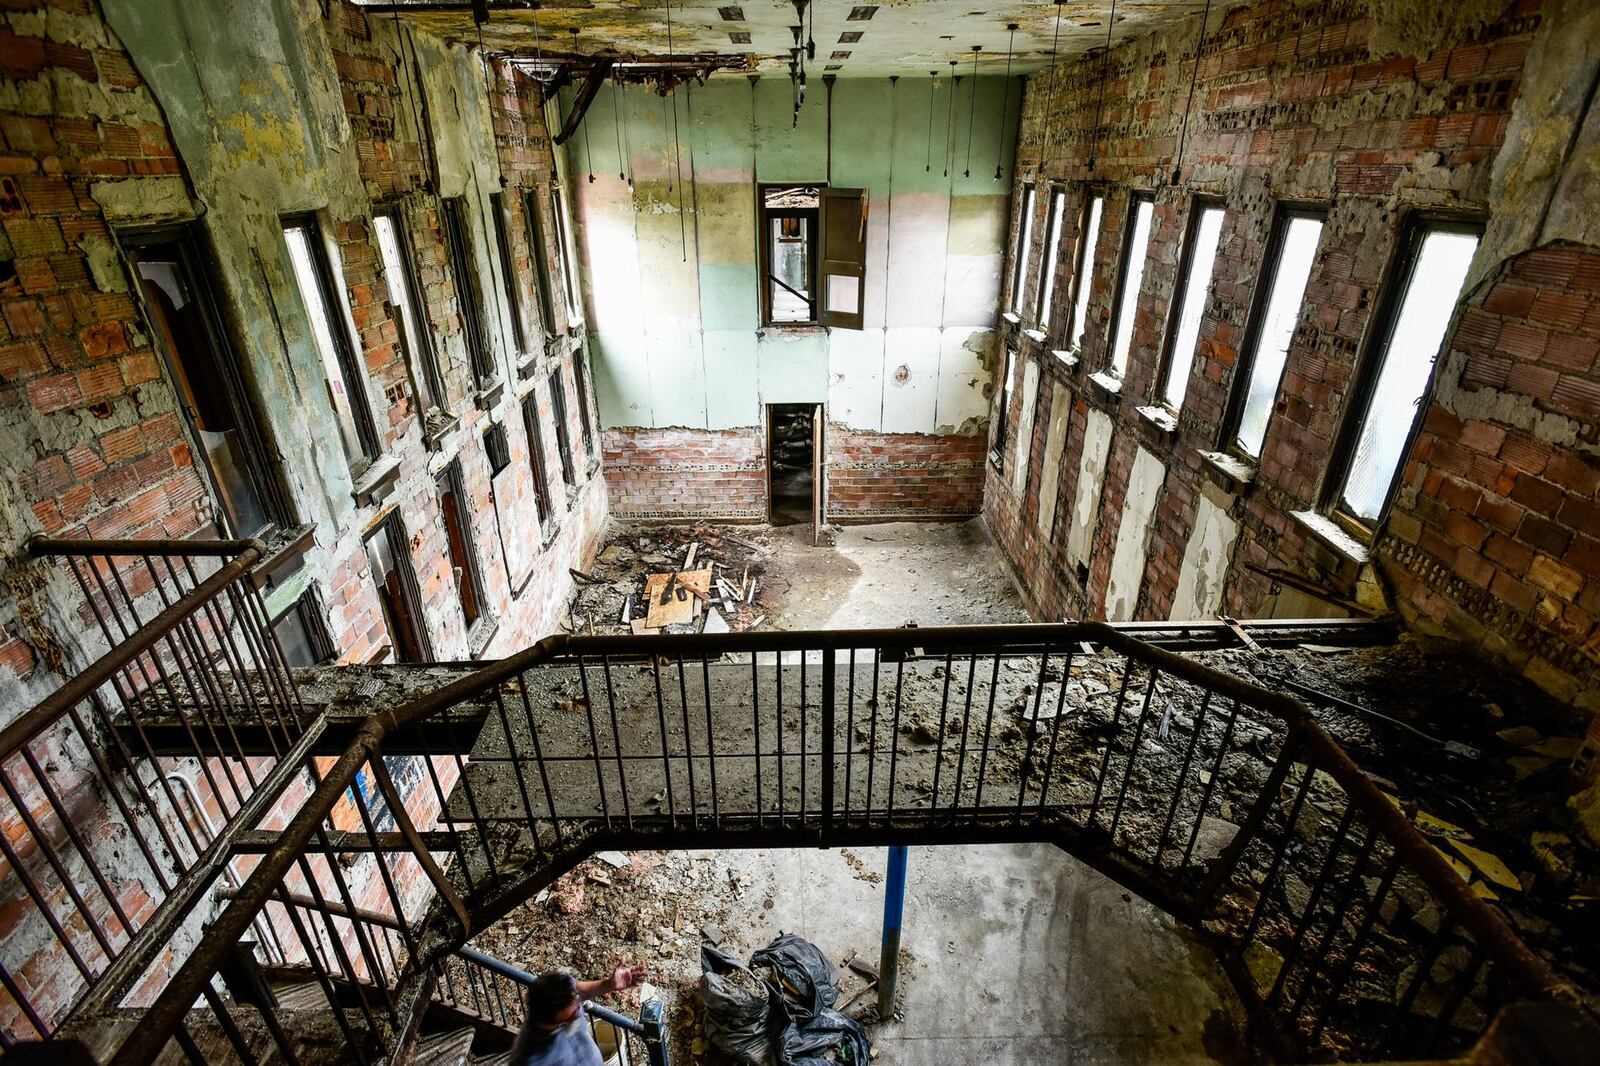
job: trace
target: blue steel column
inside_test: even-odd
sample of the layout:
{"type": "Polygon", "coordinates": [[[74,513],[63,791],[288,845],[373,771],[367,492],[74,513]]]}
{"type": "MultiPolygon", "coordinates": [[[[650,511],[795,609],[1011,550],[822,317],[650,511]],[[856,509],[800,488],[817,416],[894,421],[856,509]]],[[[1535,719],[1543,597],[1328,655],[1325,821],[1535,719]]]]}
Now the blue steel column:
{"type": "Polygon", "coordinates": [[[886,1020],[892,1017],[895,1001],[901,928],[903,916],[908,852],[907,846],[893,846],[888,849],[888,865],[885,894],[884,917],[879,971],[878,1012],[880,1019],[886,1020]]]}

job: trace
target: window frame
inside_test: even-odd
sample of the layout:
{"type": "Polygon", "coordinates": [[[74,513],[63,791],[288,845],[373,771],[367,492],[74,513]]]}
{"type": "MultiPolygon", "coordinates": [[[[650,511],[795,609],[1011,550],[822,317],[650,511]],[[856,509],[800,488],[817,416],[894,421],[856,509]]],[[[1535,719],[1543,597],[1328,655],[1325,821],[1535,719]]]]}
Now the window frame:
{"type": "MultiPolygon", "coordinates": [[[[1128,364],[1118,368],[1116,354],[1117,334],[1122,322],[1123,307],[1130,273],[1134,260],[1134,251],[1131,247],[1137,228],[1138,213],[1141,206],[1148,204],[1151,210],[1151,225],[1145,239],[1145,248],[1140,250],[1147,261],[1149,256],[1148,248],[1153,236],[1156,197],[1153,191],[1131,190],[1124,223],[1117,273],[1111,301],[1111,316],[1107,325],[1104,371],[1120,380],[1125,378],[1132,360],[1132,333],[1129,341],[1128,364]]],[[[1131,310],[1136,315],[1145,266],[1141,264],[1139,270],[1139,283],[1134,292],[1131,310]]]]}
{"type": "MultiPolygon", "coordinates": [[[[1264,336],[1271,301],[1292,221],[1301,218],[1315,220],[1326,230],[1330,204],[1287,200],[1275,204],[1271,223],[1272,227],[1261,269],[1257,274],[1241,346],[1220,425],[1217,450],[1255,465],[1261,457],[1244,450],[1237,441],[1262,340],[1264,336]]],[[[1283,378],[1287,374],[1299,317],[1303,312],[1317,265],[1315,250],[1311,272],[1301,293],[1296,315],[1297,324],[1285,354],[1285,362],[1273,389],[1274,398],[1281,392],[1283,378]]],[[[1322,235],[1319,231],[1317,252],[1321,249],[1322,235]]],[[[1269,412],[1267,430],[1272,426],[1269,412]]]]}
{"type": "Polygon", "coordinates": [[[523,318],[512,249],[510,242],[504,193],[499,191],[489,193],[490,208],[503,290],[512,328],[512,342],[515,347],[515,358],[521,360],[529,354],[527,331],[523,318]]]}
{"type": "Polygon", "coordinates": [[[1067,186],[1051,183],[1046,201],[1046,210],[1044,242],[1041,247],[1034,305],[1034,320],[1039,330],[1049,334],[1054,316],[1053,307],[1057,293],[1055,276],[1059,269],[1059,254],[1063,233],[1068,193],[1067,186]]]}
{"type": "Polygon", "coordinates": [[[462,477],[459,457],[446,465],[434,479],[440,510],[440,517],[453,570],[459,569],[465,571],[464,575],[456,575],[457,597],[462,609],[463,620],[470,644],[472,634],[492,619],[483,582],[482,563],[475,550],[476,538],[472,525],[472,516],[462,477]],[[450,536],[450,518],[447,508],[447,494],[454,506],[462,552],[461,565],[455,566],[455,545],[450,536]],[[468,594],[472,600],[476,617],[470,620],[466,618],[468,594]]]}
{"type": "Polygon", "coordinates": [[[756,224],[760,278],[758,297],[761,329],[815,328],[821,325],[820,312],[821,257],[822,195],[827,183],[793,182],[766,182],[756,184],[756,224]],[[773,267],[770,243],[770,224],[773,217],[798,216],[807,222],[807,260],[810,277],[809,318],[796,321],[775,321],[772,317],[772,286],[770,278],[773,267]],[[769,190],[815,187],[818,193],[817,208],[769,209],[766,204],[766,195],[769,190]]]}
{"type": "MultiPolygon", "coordinates": [[[[417,272],[415,246],[406,223],[407,213],[402,203],[393,202],[376,206],[373,212],[373,242],[378,245],[377,221],[381,218],[387,219],[395,236],[401,273],[407,296],[412,307],[421,351],[413,352],[403,324],[398,332],[414,379],[420,374],[433,396],[441,416],[451,417],[448,395],[434,340],[432,324],[417,272]]],[[[400,315],[393,288],[390,284],[387,303],[400,315]]],[[[387,267],[380,243],[379,260],[387,279],[387,267]]],[[[418,415],[427,414],[424,408],[418,415]]]]}
{"type": "Polygon", "coordinates": [[[1032,215],[1036,205],[1036,182],[1022,182],[1020,194],[1021,203],[1012,242],[1013,257],[1010,298],[1007,309],[1011,314],[1021,316],[1024,306],[1028,273],[1026,269],[1032,251],[1032,215]]]}
{"type": "Polygon", "coordinates": [[[1009,414],[1012,397],[1012,382],[1018,352],[1010,345],[1001,345],[1004,354],[1003,375],[997,395],[996,414],[996,425],[990,447],[990,460],[998,468],[1003,466],[1004,455],[1008,439],[1008,428],[1009,414]]]}
{"type": "MultiPolygon", "coordinates": [[[[1172,404],[1168,395],[1177,354],[1176,344],[1182,327],[1182,314],[1193,267],[1196,242],[1205,215],[1212,210],[1222,212],[1222,220],[1218,234],[1218,250],[1226,234],[1228,215],[1223,197],[1193,193],[1184,227],[1184,234],[1165,324],[1155,380],[1154,401],[1174,414],[1180,411],[1183,399],[1176,405],[1172,404]]],[[[1215,257],[1201,297],[1201,329],[1204,323],[1205,303],[1209,302],[1217,265],[1215,257]]],[[[1194,352],[1190,356],[1188,374],[1192,375],[1197,361],[1201,335],[1197,333],[1194,352]]]]}
{"type": "MultiPolygon", "coordinates": [[[[201,308],[201,324],[215,353],[226,396],[240,434],[246,474],[268,517],[268,531],[293,526],[295,519],[289,496],[274,468],[281,462],[266,430],[264,417],[239,349],[231,340],[213,273],[219,270],[205,227],[199,220],[177,224],[119,229],[114,234],[126,253],[161,245],[172,247],[201,308]]],[[[237,536],[243,531],[232,530],[216,475],[200,442],[199,430],[179,391],[175,353],[168,352],[146,309],[135,255],[129,254],[130,282],[175,397],[177,412],[192,454],[196,455],[214,503],[227,528],[237,536]]]]}
{"type": "Polygon", "coordinates": [[[1086,333],[1086,325],[1091,307],[1094,277],[1094,255],[1099,252],[1099,230],[1104,228],[1107,191],[1102,185],[1084,186],[1084,197],[1079,216],[1078,233],[1073,253],[1074,261],[1062,337],[1070,349],[1081,357],[1083,343],[1073,335],[1078,332],[1086,333]],[[1077,308],[1081,287],[1087,287],[1088,295],[1084,302],[1081,323],[1077,308]],[[1099,219],[1094,226],[1091,240],[1091,221],[1096,200],[1100,205],[1099,219]]]}
{"type": "MultiPolygon", "coordinates": [[[[382,457],[382,445],[367,388],[369,380],[348,323],[321,227],[315,213],[282,216],[280,223],[287,252],[290,231],[297,228],[306,232],[312,267],[324,307],[331,319],[328,328],[347,395],[350,399],[352,418],[362,450],[360,461],[350,463],[352,475],[357,480],[382,457]]],[[[290,273],[309,325],[311,312],[290,259],[290,273]]],[[[315,335],[308,338],[313,347],[318,347],[315,335]]]]}
{"type": "Polygon", "coordinates": [[[1378,303],[1352,374],[1352,387],[1335,438],[1319,495],[1320,510],[1353,536],[1370,543],[1386,522],[1423,423],[1427,404],[1433,393],[1444,350],[1450,341],[1464,288],[1455,295],[1455,309],[1447,321],[1414,414],[1377,515],[1368,521],[1345,510],[1343,497],[1363,426],[1371,410],[1377,383],[1428,234],[1438,232],[1475,236],[1481,248],[1486,222],[1480,215],[1433,211],[1412,211],[1401,219],[1396,243],[1380,283],[1378,303]]]}
{"type": "Polygon", "coordinates": [[[572,243],[571,224],[561,182],[553,180],[550,184],[550,196],[558,255],[558,263],[561,272],[565,312],[569,331],[582,321],[578,289],[575,256],[575,247],[572,243]]]}
{"type": "MultiPolygon", "coordinates": [[[[367,544],[378,536],[385,536],[397,570],[401,596],[405,599],[407,610],[412,620],[419,658],[415,662],[425,663],[437,661],[422,605],[422,598],[415,571],[415,566],[408,549],[409,544],[398,508],[391,508],[381,519],[370,527],[362,538],[364,556],[368,551],[367,544]]],[[[401,659],[396,633],[390,631],[388,618],[384,617],[385,631],[389,640],[389,652],[396,664],[410,661],[401,659]]],[[[373,580],[375,593],[379,596],[381,606],[382,588],[375,573],[371,573],[370,555],[367,555],[369,576],[373,580]]]]}
{"type": "Polygon", "coordinates": [[[598,432],[598,413],[592,397],[592,386],[588,365],[588,344],[583,344],[574,349],[572,356],[574,371],[574,386],[578,396],[580,426],[584,443],[583,457],[587,465],[597,454],[596,440],[598,432]]]}
{"type": "Polygon", "coordinates": [[[522,396],[521,405],[533,484],[536,514],[542,531],[556,516],[552,499],[544,449],[542,422],[539,409],[537,388],[531,388],[522,396]]]}
{"type": "MultiPolygon", "coordinates": [[[[268,627],[282,654],[282,646],[276,628],[291,615],[295,615],[307,637],[307,643],[315,657],[313,667],[331,663],[337,656],[338,650],[333,641],[325,620],[325,609],[314,585],[309,583],[290,604],[270,620],[268,627]]],[[[287,666],[287,654],[283,659],[287,666]]]]}
{"type": "Polygon", "coordinates": [[[492,422],[485,426],[481,435],[481,441],[491,480],[510,465],[510,454],[509,441],[503,424],[499,422],[492,422]]]}
{"type": "MultiPolygon", "coordinates": [[[[579,483],[567,418],[568,413],[565,391],[565,367],[563,363],[557,365],[549,374],[548,381],[551,398],[552,421],[561,465],[564,488],[575,489],[579,483]]],[[[568,493],[568,507],[572,503],[568,493]]]]}
{"type": "Polygon", "coordinates": [[[533,261],[540,316],[540,327],[546,339],[557,336],[556,312],[544,225],[540,216],[541,191],[536,185],[525,190],[523,196],[524,219],[530,248],[530,257],[533,261]]]}
{"type": "Polygon", "coordinates": [[[457,304],[475,385],[480,393],[489,392],[500,379],[500,368],[489,344],[483,316],[485,305],[482,285],[472,253],[472,247],[466,232],[469,226],[466,195],[439,198],[440,225],[444,237],[457,304]]]}

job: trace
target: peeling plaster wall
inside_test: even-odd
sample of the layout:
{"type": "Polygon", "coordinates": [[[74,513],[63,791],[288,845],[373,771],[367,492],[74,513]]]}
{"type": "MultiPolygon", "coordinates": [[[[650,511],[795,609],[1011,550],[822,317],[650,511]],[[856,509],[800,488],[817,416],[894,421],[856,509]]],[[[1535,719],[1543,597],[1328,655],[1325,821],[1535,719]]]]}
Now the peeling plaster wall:
{"type": "Polygon", "coordinates": [[[954,96],[948,78],[935,83],[929,143],[929,80],[840,79],[833,88],[830,172],[827,90],[813,83],[797,128],[790,128],[790,85],[783,79],[715,78],[704,87],[681,88],[667,101],[634,87],[602,91],[569,148],[577,192],[577,225],[610,477],[627,467],[629,502],[616,501],[618,513],[652,513],[651,496],[696,514],[755,519],[764,515],[765,404],[801,402],[826,404],[829,513],[836,518],[961,515],[979,510],[1012,136],[1020,91],[1011,84],[1007,128],[1002,129],[1005,81],[983,77],[974,104],[968,77],[954,96]],[[816,181],[870,190],[863,331],[760,327],[756,184],[816,181]],[[972,176],[966,178],[969,117],[972,176]],[[1002,181],[993,178],[1003,144],[1002,181]]]}
{"type": "Polygon", "coordinates": [[[1152,521],[1166,473],[1165,467],[1153,453],[1140,446],[1136,451],[1117,534],[1106,595],[1105,618],[1109,621],[1124,621],[1132,619],[1138,600],[1146,565],[1152,521]]]}

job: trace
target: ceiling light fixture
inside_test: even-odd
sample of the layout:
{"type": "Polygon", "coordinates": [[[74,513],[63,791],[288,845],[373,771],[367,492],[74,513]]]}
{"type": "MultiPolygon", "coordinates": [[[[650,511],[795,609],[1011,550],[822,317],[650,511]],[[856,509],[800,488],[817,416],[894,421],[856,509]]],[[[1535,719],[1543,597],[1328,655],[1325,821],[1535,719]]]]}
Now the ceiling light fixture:
{"type": "Polygon", "coordinates": [[[1007,25],[1008,31],[1008,48],[1003,100],[1002,117],[997,149],[997,162],[994,180],[999,181],[1002,177],[1005,140],[1004,133],[1009,112],[1009,85],[1014,46],[1014,35],[1019,26],[1016,22],[1007,25]]]}
{"type": "Polygon", "coordinates": [[[931,172],[931,136],[934,106],[934,92],[939,72],[933,69],[930,73],[930,85],[928,103],[927,141],[925,156],[925,172],[931,172]]]}
{"type": "Polygon", "coordinates": [[[973,136],[975,112],[975,103],[978,90],[977,67],[981,45],[972,45],[973,59],[973,69],[971,93],[969,101],[969,119],[968,142],[965,167],[963,177],[971,178],[970,164],[973,136]]]}
{"type": "Polygon", "coordinates": [[[952,94],[947,112],[947,130],[945,154],[945,162],[943,176],[948,177],[950,158],[953,153],[953,123],[954,109],[959,88],[960,77],[956,74],[957,60],[950,60],[952,83],[952,94]]]}
{"type": "MultiPolygon", "coordinates": [[[[588,125],[582,122],[584,134],[585,153],[588,173],[586,178],[591,185],[595,182],[595,176],[593,172],[593,158],[588,125]]],[[[579,37],[580,31],[578,27],[573,27],[569,29],[572,36],[572,44],[574,56],[581,58],[581,51],[579,45],[579,37]]]]}

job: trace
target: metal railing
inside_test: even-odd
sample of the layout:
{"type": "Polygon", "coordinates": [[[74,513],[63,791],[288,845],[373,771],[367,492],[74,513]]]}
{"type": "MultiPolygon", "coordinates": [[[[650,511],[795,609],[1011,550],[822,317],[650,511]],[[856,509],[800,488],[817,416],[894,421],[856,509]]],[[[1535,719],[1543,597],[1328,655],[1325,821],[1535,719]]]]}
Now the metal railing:
{"type": "Polygon", "coordinates": [[[257,821],[298,767],[308,734],[298,716],[299,698],[249,573],[265,550],[259,541],[73,541],[34,539],[27,548],[34,557],[60,559],[81,593],[81,621],[98,627],[111,649],[0,732],[0,903],[18,908],[0,952],[0,1030],[6,1041],[34,1034],[47,1037],[73,1009],[118,1004],[140,981],[229,861],[233,834],[257,821]],[[178,726],[182,741],[153,748],[144,726],[157,719],[178,726]],[[247,755],[237,738],[243,727],[265,736],[271,755],[247,755]]]}
{"type": "MultiPolygon", "coordinates": [[[[798,633],[554,638],[369,720],[290,822],[112,1061],[151,1062],[216,974],[230,945],[313,853],[335,874],[339,857],[372,851],[380,873],[412,860],[440,894],[430,920],[405,931],[411,961],[399,983],[414,986],[437,962],[597,848],[1038,840],[1054,842],[1206,932],[1270,1044],[1304,1057],[1387,1057],[1468,1046],[1498,1007],[1518,999],[1572,999],[1571,990],[1458,875],[1295,700],[1135,639],[1107,624],[1072,624],[798,633]],[[428,765],[441,815],[423,832],[398,808],[397,832],[376,832],[369,817],[346,833],[329,819],[346,794],[364,811],[358,780],[375,780],[391,810],[399,806],[381,752],[390,734],[468,703],[489,705],[488,726],[428,765]],[[439,789],[436,763],[458,781],[439,789]]],[[[335,951],[337,967],[349,978],[358,966],[335,951]]]]}

